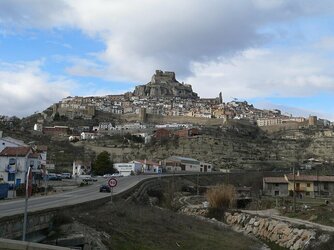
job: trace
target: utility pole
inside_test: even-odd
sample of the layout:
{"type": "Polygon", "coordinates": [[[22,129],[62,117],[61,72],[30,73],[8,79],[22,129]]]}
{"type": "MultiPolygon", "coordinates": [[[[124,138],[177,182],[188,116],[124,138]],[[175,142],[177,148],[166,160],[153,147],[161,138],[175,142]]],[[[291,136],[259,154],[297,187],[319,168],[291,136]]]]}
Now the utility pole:
{"type": "Polygon", "coordinates": [[[28,195],[29,187],[29,183],[31,168],[29,165],[28,170],[26,175],[25,196],[25,207],[24,214],[23,231],[22,240],[25,241],[26,239],[27,220],[28,204],[28,199],[29,193],[28,195]]]}
{"type": "Polygon", "coordinates": [[[295,165],[293,165],[293,211],[296,212],[296,192],[295,177],[295,165]]]}
{"type": "Polygon", "coordinates": [[[197,196],[199,196],[199,174],[197,174],[197,196]]]}

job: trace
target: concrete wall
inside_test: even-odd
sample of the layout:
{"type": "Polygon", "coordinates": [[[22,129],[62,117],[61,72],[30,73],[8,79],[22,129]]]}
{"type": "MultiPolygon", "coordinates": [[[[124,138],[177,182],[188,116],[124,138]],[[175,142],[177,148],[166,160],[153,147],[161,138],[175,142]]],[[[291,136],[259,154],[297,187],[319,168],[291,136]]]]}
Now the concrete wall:
{"type": "Polygon", "coordinates": [[[61,247],[43,244],[29,242],[19,241],[18,240],[2,239],[0,237],[0,250],[69,250],[70,248],[61,247]]]}

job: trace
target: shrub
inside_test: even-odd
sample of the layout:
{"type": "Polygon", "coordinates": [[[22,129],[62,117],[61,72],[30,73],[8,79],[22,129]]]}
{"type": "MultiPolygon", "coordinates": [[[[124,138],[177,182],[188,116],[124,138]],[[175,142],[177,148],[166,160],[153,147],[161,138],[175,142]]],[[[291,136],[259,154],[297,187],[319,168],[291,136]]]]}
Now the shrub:
{"type": "Polygon", "coordinates": [[[224,185],[218,185],[209,189],[206,193],[206,196],[211,208],[221,209],[225,209],[233,207],[235,203],[236,199],[236,191],[233,185],[228,185],[222,184],[224,185]]]}
{"type": "Polygon", "coordinates": [[[53,219],[53,221],[52,221],[54,226],[57,227],[62,225],[71,223],[73,222],[73,218],[67,213],[63,212],[61,212],[57,214],[56,215],[53,219]]]}

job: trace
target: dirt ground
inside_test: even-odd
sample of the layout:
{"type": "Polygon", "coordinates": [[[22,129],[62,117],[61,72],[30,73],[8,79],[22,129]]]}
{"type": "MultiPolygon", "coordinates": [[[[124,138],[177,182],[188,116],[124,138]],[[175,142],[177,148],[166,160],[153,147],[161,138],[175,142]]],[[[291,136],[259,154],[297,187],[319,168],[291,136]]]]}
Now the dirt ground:
{"type": "MultiPolygon", "coordinates": [[[[137,203],[120,201],[120,202],[106,204],[93,211],[80,213],[71,218],[75,221],[81,224],[82,230],[87,234],[91,234],[86,239],[92,239],[89,244],[94,245],[97,240],[104,245],[97,246],[101,249],[110,249],[125,250],[138,249],[153,250],[160,249],[164,250],[179,249],[192,249],[196,250],[211,249],[263,249],[263,244],[259,241],[239,234],[230,230],[211,223],[204,222],[195,217],[178,214],[166,209],[136,204],[137,203]]],[[[74,215],[63,215],[69,217],[74,215]]],[[[79,230],[76,229],[76,235],[79,230]]]]}

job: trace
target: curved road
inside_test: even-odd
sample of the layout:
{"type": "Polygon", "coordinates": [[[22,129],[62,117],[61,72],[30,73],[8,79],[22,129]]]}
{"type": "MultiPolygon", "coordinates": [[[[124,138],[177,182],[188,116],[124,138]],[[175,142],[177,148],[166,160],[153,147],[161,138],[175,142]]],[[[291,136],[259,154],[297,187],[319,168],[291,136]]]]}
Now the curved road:
{"type": "MultiPolygon", "coordinates": [[[[105,197],[110,196],[110,193],[99,193],[99,185],[106,183],[108,179],[102,178],[98,178],[98,182],[94,182],[90,185],[84,187],[76,188],[73,190],[51,195],[38,197],[33,197],[29,198],[28,203],[28,212],[38,211],[50,208],[67,206],[94,200],[105,197]]],[[[23,198],[12,200],[7,200],[0,203],[0,218],[2,217],[20,214],[24,214],[25,199],[23,198]]],[[[118,182],[117,186],[114,188],[113,193],[117,194],[126,190],[134,186],[142,180],[156,177],[158,176],[149,176],[140,175],[136,176],[120,177],[116,178],[118,182]]]]}

